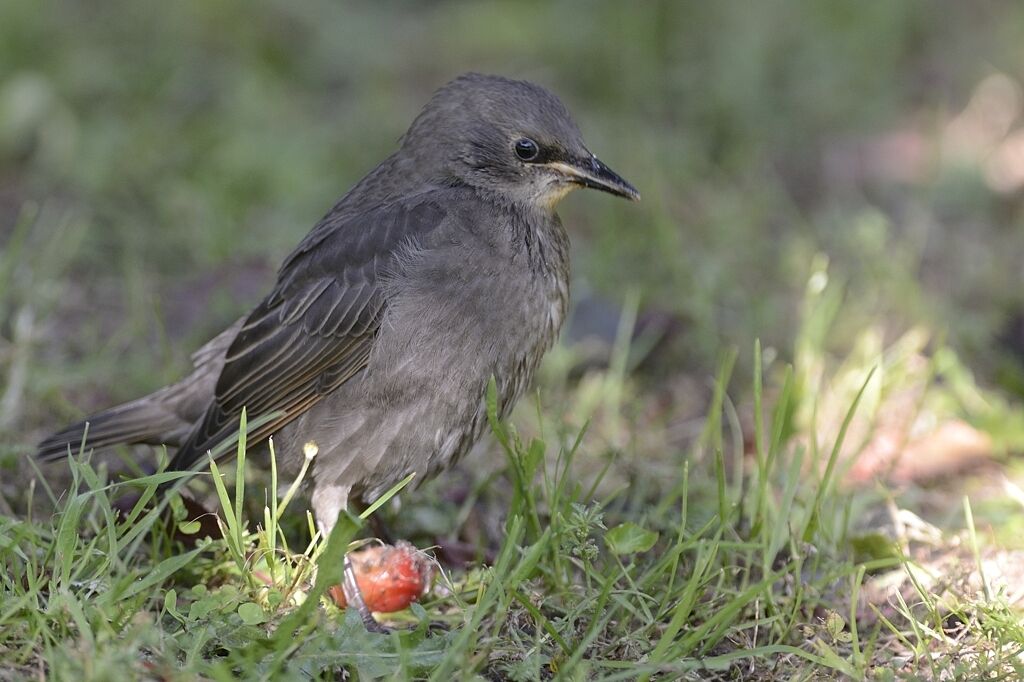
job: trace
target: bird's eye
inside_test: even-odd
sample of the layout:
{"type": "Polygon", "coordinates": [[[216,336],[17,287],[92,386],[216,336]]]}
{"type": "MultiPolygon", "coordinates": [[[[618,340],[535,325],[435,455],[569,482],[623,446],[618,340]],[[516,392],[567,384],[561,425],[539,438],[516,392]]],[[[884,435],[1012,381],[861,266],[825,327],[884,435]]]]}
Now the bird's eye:
{"type": "Polygon", "coordinates": [[[515,142],[514,149],[516,156],[523,161],[533,161],[539,156],[539,148],[536,142],[528,138],[521,138],[515,142]]]}

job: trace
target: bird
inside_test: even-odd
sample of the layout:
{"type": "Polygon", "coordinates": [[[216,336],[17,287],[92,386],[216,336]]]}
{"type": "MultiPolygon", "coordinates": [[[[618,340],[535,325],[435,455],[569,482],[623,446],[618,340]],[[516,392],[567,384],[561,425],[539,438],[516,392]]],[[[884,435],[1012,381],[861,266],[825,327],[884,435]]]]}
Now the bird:
{"type": "Polygon", "coordinates": [[[168,468],[185,471],[201,463],[218,444],[236,437],[243,408],[254,427],[246,436],[250,444],[273,438],[280,472],[296,476],[308,452],[315,452],[307,478],[310,507],[326,537],[344,508],[371,503],[412,472],[422,482],[454,464],[481,438],[487,423],[486,396],[492,377],[503,417],[529,385],[545,352],[555,343],[567,313],[570,277],[569,238],[555,207],[573,188],[591,188],[636,201],[639,191],[590,152],[570,112],[557,96],[533,82],[468,72],[438,89],[413,121],[394,152],[346,192],[282,262],[272,289],[250,312],[191,355],[193,369],[186,377],[149,395],[97,413],[42,440],[35,454],[43,460],[57,459],[84,446],[95,450],[121,444],[152,444],[176,448],[168,468]]]}

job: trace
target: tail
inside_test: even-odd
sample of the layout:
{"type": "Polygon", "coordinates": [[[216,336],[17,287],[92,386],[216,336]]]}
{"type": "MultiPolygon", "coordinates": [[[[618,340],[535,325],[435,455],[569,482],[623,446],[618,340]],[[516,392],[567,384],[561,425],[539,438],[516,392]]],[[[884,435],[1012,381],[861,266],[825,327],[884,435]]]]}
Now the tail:
{"type": "Polygon", "coordinates": [[[36,456],[45,461],[55,460],[72,453],[78,453],[83,447],[87,449],[101,449],[120,444],[158,444],[179,445],[181,432],[191,426],[154,396],[146,397],[117,406],[91,416],[80,422],[70,425],[39,443],[36,456]]]}
{"type": "Polygon", "coordinates": [[[36,455],[41,460],[60,459],[70,452],[76,453],[83,447],[96,449],[125,444],[144,443],[148,445],[181,445],[191,432],[196,421],[205,414],[224,363],[224,355],[245,319],[243,317],[215,337],[192,355],[193,372],[180,381],[144,397],[93,415],[54,434],[40,443],[36,455]]]}

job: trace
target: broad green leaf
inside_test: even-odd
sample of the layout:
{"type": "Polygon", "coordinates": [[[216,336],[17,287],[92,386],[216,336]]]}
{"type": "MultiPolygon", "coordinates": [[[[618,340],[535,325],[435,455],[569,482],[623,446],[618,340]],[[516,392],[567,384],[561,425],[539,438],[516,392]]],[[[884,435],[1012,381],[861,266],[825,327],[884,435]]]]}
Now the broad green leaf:
{"type": "Polygon", "coordinates": [[[652,548],[659,537],[658,533],[643,528],[632,522],[627,522],[611,529],[605,533],[605,541],[610,551],[618,555],[644,552],[652,548]]]}
{"type": "Polygon", "coordinates": [[[186,621],[185,617],[177,610],[177,593],[175,589],[170,589],[165,593],[164,604],[165,611],[178,621],[184,624],[186,621]]]}
{"type": "Polygon", "coordinates": [[[261,606],[253,602],[247,602],[240,605],[237,611],[243,622],[247,625],[255,625],[265,622],[266,615],[261,606]]]}

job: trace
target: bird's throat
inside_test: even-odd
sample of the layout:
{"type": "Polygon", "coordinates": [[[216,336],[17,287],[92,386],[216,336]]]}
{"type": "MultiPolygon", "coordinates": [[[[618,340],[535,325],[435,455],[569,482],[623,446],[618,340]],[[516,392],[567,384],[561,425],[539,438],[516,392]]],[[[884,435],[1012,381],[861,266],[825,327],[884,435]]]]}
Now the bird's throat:
{"type": "Polygon", "coordinates": [[[551,187],[539,198],[539,204],[545,209],[553,213],[560,202],[571,192],[578,187],[575,184],[566,183],[555,185],[551,187]]]}

